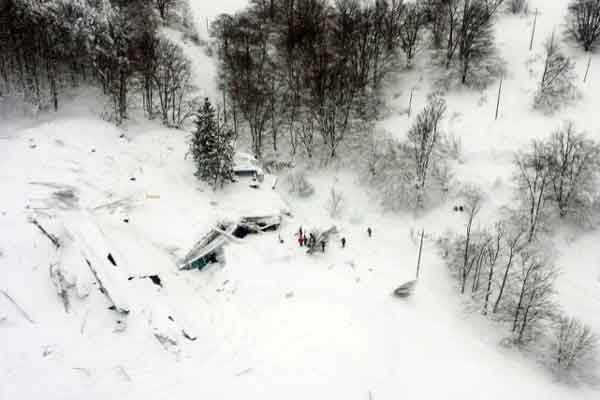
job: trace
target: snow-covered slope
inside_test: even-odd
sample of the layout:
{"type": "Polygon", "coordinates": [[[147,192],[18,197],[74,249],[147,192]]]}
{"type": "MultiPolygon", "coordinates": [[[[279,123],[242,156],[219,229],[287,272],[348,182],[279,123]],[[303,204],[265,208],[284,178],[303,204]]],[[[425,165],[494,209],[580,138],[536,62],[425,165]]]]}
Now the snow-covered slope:
{"type": "MultiPolygon", "coordinates": [[[[96,118],[97,111],[83,96],[56,115],[0,122],[0,365],[0,399],[167,399],[188,397],[290,399],[492,398],[598,399],[599,391],[588,387],[571,387],[554,382],[551,375],[526,355],[498,345],[505,332],[474,315],[465,314],[450,277],[438,257],[432,239],[447,229],[458,229],[465,222],[447,204],[420,217],[384,214],[351,172],[325,171],[311,178],[317,194],[306,201],[294,199],[265,188],[255,190],[240,182],[216,194],[197,181],[186,153],[186,133],[143,122],[132,123],[123,131],[96,118]],[[293,215],[282,227],[280,244],[277,232],[253,236],[225,248],[226,264],[199,271],[178,271],[177,260],[218,220],[271,212],[288,206],[293,215]],[[110,304],[67,236],[85,210],[87,223],[100,229],[103,246],[114,252],[130,312],[126,316],[108,309],[110,304]],[[334,223],[348,243],[344,250],[334,241],[326,253],[308,257],[295,241],[294,233],[298,228],[327,227],[334,223]],[[393,288],[413,278],[418,249],[414,232],[423,228],[427,232],[421,276],[415,295],[404,302],[391,296],[393,288]],[[50,264],[65,265],[70,307],[67,313],[49,275],[50,264]],[[343,192],[346,200],[343,216],[334,222],[324,209],[331,186],[343,192]],[[63,241],[59,251],[29,220],[32,216],[63,241]],[[162,287],[143,277],[158,274],[162,287]],[[367,238],[366,227],[373,227],[374,238],[367,238]]],[[[498,45],[508,68],[499,121],[493,121],[496,88],[492,86],[482,93],[461,91],[448,94],[449,116],[445,127],[463,140],[464,163],[458,166],[457,179],[480,184],[486,191],[490,210],[510,200],[511,153],[533,138],[546,136],[565,118],[572,118],[598,140],[600,133],[594,106],[600,104],[600,69],[593,67],[581,101],[551,118],[530,111],[537,71],[530,77],[528,59],[540,55],[542,39],[561,21],[566,1],[530,1],[540,9],[534,52],[527,51],[531,18],[502,16],[498,24],[498,45]]],[[[562,305],[600,331],[599,235],[597,231],[584,234],[563,233],[557,241],[558,264],[563,270],[558,286],[562,305]]],[[[403,78],[389,93],[401,92],[393,106],[399,111],[407,105],[409,81],[418,82],[413,107],[422,107],[431,77],[426,70],[403,78]]],[[[214,2],[192,1],[200,26],[205,17],[234,10],[243,0],[214,2]]],[[[210,60],[196,52],[196,82],[211,82],[210,60]]],[[[383,125],[400,138],[411,122],[404,114],[387,119],[383,125]]],[[[582,69],[585,55],[574,52],[582,69]]]]}

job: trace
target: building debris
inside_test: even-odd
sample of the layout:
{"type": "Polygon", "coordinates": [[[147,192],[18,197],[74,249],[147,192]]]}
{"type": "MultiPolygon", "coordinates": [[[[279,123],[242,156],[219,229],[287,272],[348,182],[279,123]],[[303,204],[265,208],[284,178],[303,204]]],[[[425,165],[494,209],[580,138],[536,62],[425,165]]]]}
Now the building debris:
{"type": "Polygon", "coordinates": [[[280,227],[282,220],[281,215],[275,215],[271,216],[262,216],[244,217],[235,223],[223,223],[218,226],[213,228],[199,241],[194,246],[183,259],[180,263],[179,269],[202,269],[208,264],[217,262],[222,256],[222,247],[230,241],[237,242],[249,234],[262,233],[266,231],[276,230],[280,227]]]}
{"type": "Polygon", "coordinates": [[[67,209],[72,209],[78,206],[78,198],[75,194],[74,188],[67,188],[65,189],[59,190],[52,193],[52,197],[56,200],[60,208],[67,209]]]}
{"type": "Polygon", "coordinates": [[[248,368],[246,369],[245,369],[235,374],[237,375],[234,376],[238,376],[238,377],[246,374],[252,372],[253,369],[252,368],[248,368]]]}
{"type": "Polygon", "coordinates": [[[77,248],[98,284],[100,290],[114,307],[116,311],[123,314],[128,314],[130,307],[127,298],[128,291],[125,287],[127,280],[124,274],[127,270],[124,261],[112,247],[103,233],[90,215],[86,213],[78,213],[70,219],[65,219],[65,227],[73,241],[73,245],[77,248]],[[120,268],[113,268],[118,265],[120,268]]]}
{"type": "Polygon", "coordinates": [[[65,312],[69,312],[70,303],[68,295],[67,289],[72,286],[67,281],[62,271],[57,264],[51,264],[49,268],[50,277],[55,287],[56,287],[57,293],[62,300],[65,310],[65,312]]]}
{"type": "Polygon", "coordinates": [[[130,376],[127,372],[124,367],[119,365],[116,368],[119,372],[122,377],[127,381],[132,381],[131,377],[130,376]]]}
{"type": "Polygon", "coordinates": [[[85,375],[89,377],[91,376],[91,371],[87,368],[78,367],[74,367],[73,370],[81,372],[85,375]]]}
{"type": "Polygon", "coordinates": [[[410,296],[413,292],[416,285],[417,280],[412,280],[403,284],[394,290],[393,294],[397,297],[402,298],[406,298],[410,296]]]}
{"type": "Polygon", "coordinates": [[[57,249],[60,248],[60,243],[58,238],[54,235],[50,233],[34,218],[30,218],[30,222],[36,226],[42,233],[42,234],[48,238],[57,249]]]}
{"type": "Polygon", "coordinates": [[[215,263],[222,254],[222,246],[234,235],[232,235],[236,227],[235,225],[231,225],[226,231],[218,228],[212,229],[198,242],[194,246],[182,260],[179,267],[181,269],[201,269],[211,263],[215,263]]]}

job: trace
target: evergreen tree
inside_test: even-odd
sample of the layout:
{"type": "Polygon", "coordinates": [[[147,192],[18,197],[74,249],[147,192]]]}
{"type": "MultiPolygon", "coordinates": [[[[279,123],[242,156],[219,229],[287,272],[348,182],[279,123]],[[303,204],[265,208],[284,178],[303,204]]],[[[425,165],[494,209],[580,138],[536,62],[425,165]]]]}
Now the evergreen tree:
{"type": "Polygon", "coordinates": [[[204,104],[199,111],[196,120],[196,129],[193,135],[190,145],[190,151],[196,165],[196,176],[200,179],[209,183],[216,189],[220,184],[221,188],[226,180],[233,181],[233,158],[234,154],[233,139],[233,131],[220,123],[210,102],[206,97],[204,104]]]}

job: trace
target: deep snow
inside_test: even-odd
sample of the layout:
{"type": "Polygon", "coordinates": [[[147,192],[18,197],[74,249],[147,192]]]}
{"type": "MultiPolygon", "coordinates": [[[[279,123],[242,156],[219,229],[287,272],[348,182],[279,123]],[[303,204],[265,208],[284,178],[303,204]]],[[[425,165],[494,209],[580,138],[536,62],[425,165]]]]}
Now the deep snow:
{"type": "MultiPolygon", "coordinates": [[[[530,356],[498,345],[506,331],[465,312],[452,281],[437,255],[432,240],[447,229],[461,229],[464,220],[447,203],[422,216],[383,213],[351,171],[328,170],[309,177],[316,187],[316,195],[306,200],[291,199],[283,190],[251,189],[243,181],[216,194],[196,180],[190,160],[185,158],[187,134],[137,120],[120,130],[96,117],[98,107],[87,92],[73,99],[60,113],[32,118],[6,118],[0,124],[0,289],[10,294],[35,322],[30,323],[0,294],[0,399],[105,399],[164,399],[192,397],[230,398],[304,398],[389,399],[398,397],[492,399],[537,397],[551,399],[596,399],[600,392],[590,387],[571,387],[553,381],[552,376],[530,356]],[[125,275],[136,277],[124,284],[131,311],[127,318],[107,309],[108,303],[72,246],[58,251],[27,219],[34,215],[53,232],[64,238],[64,219],[77,226],[78,215],[55,198],[54,191],[73,189],[78,209],[87,210],[118,256],[125,275]],[[282,226],[280,245],[275,232],[254,236],[225,247],[226,264],[199,271],[178,271],[177,260],[218,220],[271,212],[286,207],[294,214],[282,226]],[[296,245],[293,233],[300,227],[327,227],[335,223],[348,242],[344,250],[334,241],[326,253],[309,257],[296,245]],[[423,228],[427,234],[420,280],[415,295],[404,302],[390,296],[397,284],[413,279],[418,247],[414,233],[423,228]],[[49,276],[49,263],[63,262],[75,287],[68,290],[73,304],[66,314],[49,276]],[[333,221],[324,206],[331,186],[343,192],[347,202],[341,219],[333,221]],[[163,289],[140,276],[159,274],[163,289]],[[373,239],[366,236],[368,225],[374,229],[373,239]],[[196,341],[185,339],[183,330],[196,341]]],[[[482,185],[488,198],[481,222],[493,217],[495,209],[510,200],[511,154],[535,137],[545,137],[567,117],[600,141],[600,128],[594,114],[600,99],[600,58],[596,55],[580,101],[551,118],[530,110],[540,61],[530,74],[527,61],[541,54],[541,42],[562,20],[566,1],[530,1],[540,9],[534,51],[528,52],[531,18],[502,15],[498,24],[498,45],[508,69],[498,122],[493,120],[496,85],[482,92],[454,91],[447,96],[449,114],[444,127],[462,140],[465,161],[457,167],[457,180],[482,185]]],[[[558,285],[561,304],[600,331],[599,232],[561,232],[556,239],[557,264],[562,270],[558,285]]],[[[431,77],[428,68],[417,68],[389,89],[393,113],[381,125],[400,138],[412,120],[396,112],[407,106],[409,82],[419,82],[413,105],[415,111],[423,105],[431,77]]],[[[243,0],[212,1],[192,1],[200,26],[220,12],[232,12],[243,0]]],[[[190,48],[194,53],[196,80],[211,94],[215,68],[201,50],[190,48]]],[[[579,66],[584,67],[585,55],[573,50],[579,66]]]]}

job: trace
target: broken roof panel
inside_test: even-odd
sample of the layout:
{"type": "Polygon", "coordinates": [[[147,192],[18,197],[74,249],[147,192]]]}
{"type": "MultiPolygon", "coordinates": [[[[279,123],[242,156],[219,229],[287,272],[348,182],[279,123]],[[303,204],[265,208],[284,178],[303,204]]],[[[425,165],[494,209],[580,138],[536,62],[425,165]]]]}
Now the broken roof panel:
{"type": "Polygon", "coordinates": [[[102,289],[106,296],[119,312],[128,313],[130,309],[130,304],[127,294],[127,279],[129,272],[124,259],[109,242],[100,228],[88,212],[77,212],[64,219],[65,228],[73,240],[73,245],[77,247],[102,289]]]}

